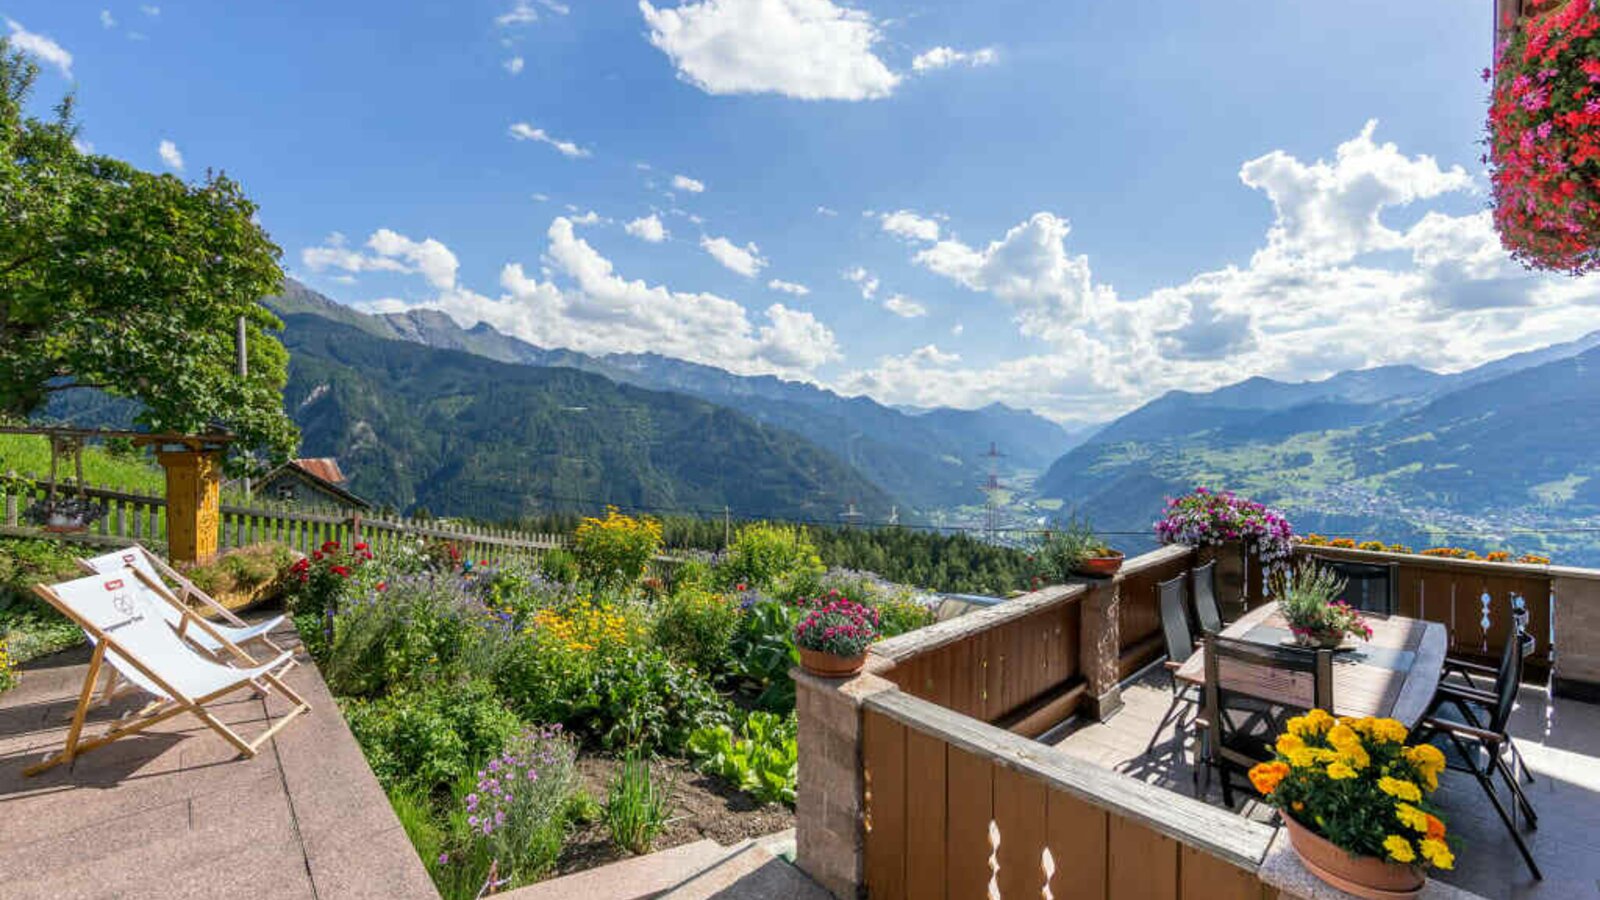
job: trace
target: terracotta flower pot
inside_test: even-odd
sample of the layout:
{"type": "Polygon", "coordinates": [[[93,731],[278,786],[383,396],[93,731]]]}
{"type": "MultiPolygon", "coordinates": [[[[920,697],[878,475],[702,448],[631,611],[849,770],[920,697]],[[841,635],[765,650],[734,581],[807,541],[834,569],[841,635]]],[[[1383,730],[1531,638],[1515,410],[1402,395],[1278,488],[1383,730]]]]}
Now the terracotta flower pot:
{"type": "Polygon", "coordinates": [[[1426,881],[1426,875],[1421,867],[1380,858],[1353,855],[1297,822],[1291,816],[1283,815],[1283,820],[1289,834],[1291,845],[1307,869],[1323,881],[1339,889],[1367,900],[1401,900],[1417,897],[1426,881]]]}
{"type": "Polygon", "coordinates": [[[809,673],[823,677],[839,678],[854,675],[863,669],[866,658],[866,651],[851,657],[843,657],[823,651],[800,648],[802,668],[809,673]]]}
{"type": "Polygon", "coordinates": [[[1098,577],[1108,577],[1114,575],[1120,568],[1124,560],[1124,554],[1119,552],[1112,555],[1091,557],[1084,560],[1074,569],[1077,574],[1098,577]]]}

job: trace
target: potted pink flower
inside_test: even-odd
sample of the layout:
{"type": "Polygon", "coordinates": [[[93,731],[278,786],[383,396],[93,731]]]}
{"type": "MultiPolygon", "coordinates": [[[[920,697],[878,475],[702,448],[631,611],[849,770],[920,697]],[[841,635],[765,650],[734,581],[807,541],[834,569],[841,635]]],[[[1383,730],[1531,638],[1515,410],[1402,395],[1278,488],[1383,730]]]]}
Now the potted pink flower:
{"type": "Polygon", "coordinates": [[[810,673],[826,677],[845,677],[859,672],[864,666],[867,648],[877,638],[878,614],[876,610],[841,597],[812,609],[794,628],[794,641],[800,651],[802,667],[810,673]]]}

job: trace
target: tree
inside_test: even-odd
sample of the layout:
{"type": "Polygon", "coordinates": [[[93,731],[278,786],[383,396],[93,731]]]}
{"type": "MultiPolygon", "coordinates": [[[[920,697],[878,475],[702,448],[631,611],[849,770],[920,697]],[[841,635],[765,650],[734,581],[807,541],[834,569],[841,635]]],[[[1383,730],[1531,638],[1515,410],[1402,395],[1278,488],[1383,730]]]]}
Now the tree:
{"type": "Polygon", "coordinates": [[[283,324],[258,299],[277,292],[284,277],[277,261],[282,252],[254,220],[256,208],[237,183],[216,172],[193,186],[174,176],[147,173],[121,161],[81,150],[70,95],[60,102],[49,120],[29,116],[26,108],[39,68],[0,38],[0,416],[25,417],[39,411],[57,391],[94,387],[141,403],[140,423],[154,430],[195,433],[219,426],[235,434],[234,451],[258,451],[275,460],[289,455],[299,436],[283,409],[281,393],[287,378],[287,352],[273,335],[283,324]],[[249,377],[236,375],[235,330],[241,316],[246,324],[249,377]]]}

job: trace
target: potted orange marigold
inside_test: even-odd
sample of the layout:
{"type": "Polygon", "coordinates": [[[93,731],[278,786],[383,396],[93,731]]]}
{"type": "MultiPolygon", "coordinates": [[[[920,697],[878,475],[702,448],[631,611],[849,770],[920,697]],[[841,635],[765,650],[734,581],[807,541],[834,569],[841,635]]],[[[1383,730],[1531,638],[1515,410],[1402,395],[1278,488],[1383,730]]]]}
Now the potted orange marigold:
{"type": "Polygon", "coordinates": [[[1407,729],[1395,719],[1335,718],[1323,710],[1314,710],[1307,715],[1290,719],[1276,741],[1274,760],[1256,765],[1248,774],[1254,786],[1282,814],[1292,846],[1308,870],[1333,887],[1370,899],[1414,897],[1424,887],[1427,868],[1451,869],[1455,863],[1445,824],[1427,798],[1437,788],[1438,776],[1445,766],[1443,753],[1429,744],[1406,747],[1407,729]]]}

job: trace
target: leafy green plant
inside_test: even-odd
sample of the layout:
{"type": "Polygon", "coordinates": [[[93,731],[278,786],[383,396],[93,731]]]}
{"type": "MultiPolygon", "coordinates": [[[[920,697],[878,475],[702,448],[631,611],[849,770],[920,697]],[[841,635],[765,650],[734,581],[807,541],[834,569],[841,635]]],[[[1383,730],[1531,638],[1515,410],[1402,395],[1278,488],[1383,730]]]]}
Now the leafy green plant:
{"type": "Polygon", "coordinates": [[[795,686],[788,672],[801,661],[793,639],[793,630],[801,609],[752,593],[747,596],[748,606],[732,641],[734,671],[744,692],[753,697],[753,704],[761,709],[782,713],[792,711],[795,706],[795,686]]]}
{"type": "Polygon", "coordinates": [[[1270,579],[1272,595],[1277,599],[1280,612],[1294,634],[1301,642],[1322,645],[1336,645],[1347,634],[1370,640],[1372,630],[1358,611],[1337,599],[1344,591],[1346,582],[1330,569],[1314,564],[1304,564],[1274,573],[1270,579]]]}
{"type": "Polygon", "coordinates": [[[540,571],[548,580],[563,584],[570,584],[577,581],[580,576],[580,570],[577,558],[570,551],[559,547],[547,551],[539,561],[540,571]]]}
{"type": "Polygon", "coordinates": [[[1079,569],[1086,560],[1094,557],[1111,555],[1115,553],[1095,532],[1088,522],[1073,518],[1060,529],[1046,532],[1039,538],[1032,553],[1036,564],[1036,577],[1048,582],[1060,583],[1079,569]]]}
{"type": "Polygon", "coordinates": [[[740,610],[737,604],[725,595],[695,588],[681,588],[658,603],[652,631],[656,644],[674,659],[694,666],[709,677],[717,678],[727,671],[731,659],[730,643],[740,624],[740,610]]]}
{"type": "Polygon", "coordinates": [[[578,787],[575,744],[557,727],[529,729],[509,742],[503,751],[479,770],[472,790],[461,798],[472,843],[481,844],[496,864],[496,871],[513,886],[537,880],[553,867],[564,842],[568,811],[578,787]]]}
{"type": "Polygon", "coordinates": [[[794,714],[784,717],[758,711],[750,714],[737,732],[725,725],[699,729],[691,735],[686,748],[701,770],[714,774],[733,784],[745,793],[764,803],[784,802],[793,805],[795,797],[798,753],[796,736],[797,728],[794,714]]]}
{"type": "Polygon", "coordinates": [[[459,685],[439,684],[422,690],[402,692],[374,701],[345,701],[345,716],[373,771],[386,788],[413,787],[431,795],[443,789],[501,747],[520,727],[520,720],[502,703],[491,685],[480,681],[459,685]]]}
{"type": "Polygon", "coordinates": [[[323,675],[335,695],[370,697],[398,688],[415,686],[454,671],[475,631],[456,578],[423,573],[386,582],[383,590],[347,598],[332,619],[331,639],[319,659],[323,675]]]}
{"type": "Polygon", "coordinates": [[[648,762],[640,752],[632,751],[624,758],[609,782],[603,818],[613,843],[620,848],[639,855],[650,852],[654,840],[664,826],[670,811],[669,800],[670,786],[659,784],[652,776],[648,762]]]}
{"type": "Polygon", "coordinates": [[[0,539],[0,640],[4,640],[13,665],[78,645],[84,641],[82,630],[34,595],[31,589],[37,583],[54,583],[80,575],[71,547],[57,541],[24,539],[0,539]]]}
{"type": "Polygon", "coordinates": [[[767,591],[781,598],[788,599],[815,592],[825,568],[815,548],[803,530],[797,527],[763,522],[741,528],[718,568],[718,574],[724,585],[740,591],[749,589],[767,591]]]}
{"type": "Polygon", "coordinates": [[[280,577],[294,562],[294,552],[284,545],[272,543],[261,543],[231,550],[208,564],[191,567],[185,574],[195,585],[209,594],[238,593],[249,592],[280,577]]]}

